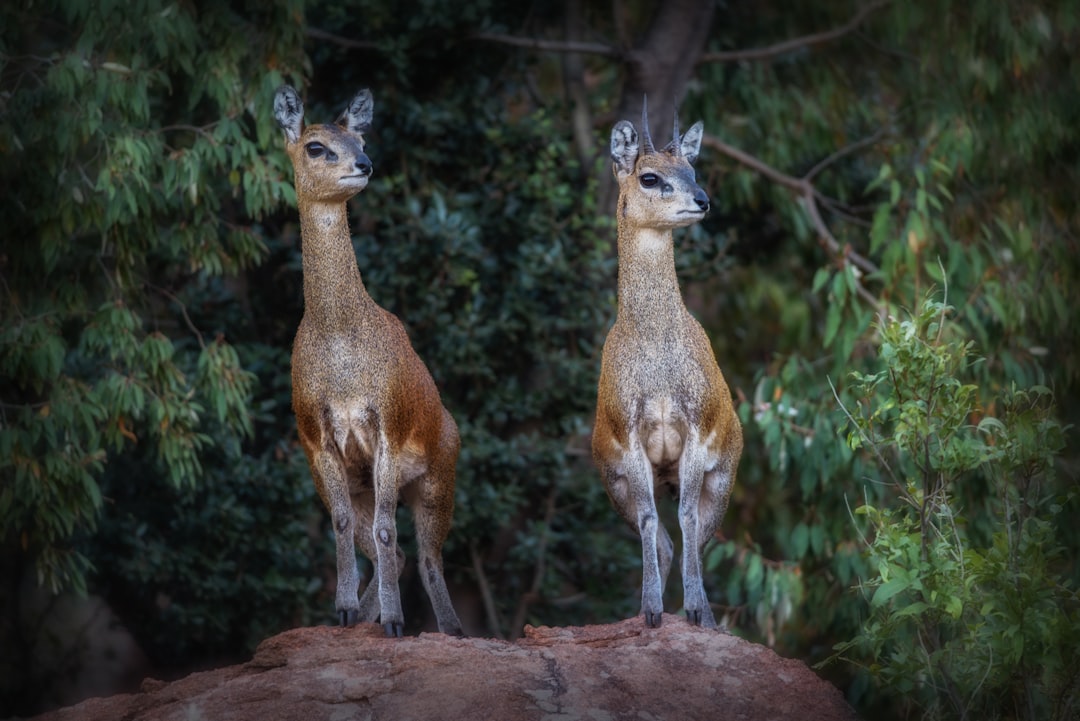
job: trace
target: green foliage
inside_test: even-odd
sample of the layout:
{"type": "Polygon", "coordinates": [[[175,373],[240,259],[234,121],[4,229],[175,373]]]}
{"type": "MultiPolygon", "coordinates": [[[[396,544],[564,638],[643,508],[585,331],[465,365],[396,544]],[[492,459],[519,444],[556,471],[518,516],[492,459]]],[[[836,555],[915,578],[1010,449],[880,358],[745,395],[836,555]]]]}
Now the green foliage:
{"type": "Polygon", "coordinates": [[[1054,521],[1075,498],[1057,493],[1052,482],[1055,456],[1064,447],[1064,429],[1053,418],[1052,394],[1044,387],[1010,391],[999,398],[1001,418],[983,416],[976,425],[969,418],[981,411],[976,385],[964,383],[971,344],[958,339],[946,305],[927,301],[912,320],[890,322],[881,329],[883,370],[873,374],[853,374],[857,407],[851,411],[849,444],[870,450],[878,460],[891,506],[861,505],[854,513],[867,519],[869,561],[876,572],[868,574],[862,588],[869,601],[869,615],[858,636],[836,647],[843,657],[865,665],[874,679],[902,702],[901,716],[931,718],[1074,719],[1080,688],[1073,657],[1080,638],[1080,593],[1061,576],[1068,559],[1055,537],[1054,521]],[[966,519],[972,485],[989,487],[983,513],[984,529],[966,519]]]}
{"type": "Polygon", "coordinates": [[[106,511],[92,547],[99,564],[110,563],[110,572],[99,581],[96,589],[108,595],[124,618],[139,629],[141,646],[152,659],[168,667],[181,668],[207,657],[233,662],[245,661],[261,640],[292,627],[313,624],[315,613],[332,604],[332,577],[325,576],[319,563],[327,538],[320,530],[319,500],[309,479],[302,453],[289,453],[280,445],[259,455],[227,453],[210,464],[200,485],[178,488],[155,476],[131,485],[130,469],[118,462],[103,485],[115,505],[106,511]]]}
{"type": "MultiPolygon", "coordinates": [[[[240,468],[268,465],[269,450],[241,457],[242,443],[256,439],[257,378],[235,342],[244,336],[213,313],[207,292],[261,261],[269,250],[258,222],[292,195],[282,157],[261,151],[272,135],[268,108],[258,100],[303,68],[297,3],[280,3],[254,9],[222,4],[202,8],[166,2],[15,2],[0,9],[0,73],[4,99],[0,119],[0,181],[5,189],[0,221],[8,230],[0,264],[0,558],[12,573],[0,600],[15,636],[33,631],[18,622],[18,569],[32,564],[34,579],[54,592],[101,590],[151,577],[176,581],[199,566],[173,557],[181,534],[149,540],[165,526],[147,521],[156,513],[199,537],[210,521],[192,511],[192,501],[219,479],[225,459],[240,468]],[[102,550],[99,540],[131,532],[121,557],[102,550]],[[153,559],[170,559],[152,572],[144,570],[153,559]]],[[[221,613],[221,599],[236,592],[228,576],[218,575],[199,592],[207,601],[190,619],[173,618],[167,634],[196,646],[205,639],[191,630],[210,621],[253,636],[260,624],[280,628],[282,615],[261,613],[258,623],[221,613]]],[[[51,672],[11,653],[5,660],[0,704],[7,706],[51,672]]],[[[266,538],[267,514],[260,511],[247,529],[220,523],[214,553],[228,553],[244,533],[266,538]]],[[[254,474],[241,472],[214,486],[219,499],[242,481],[249,488],[254,474]]],[[[297,581],[292,578],[283,616],[294,615],[297,581]]],[[[5,649],[34,644],[34,639],[4,637],[5,649]]],[[[230,635],[203,644],[200,654],[232,642],[230,635]]],[[[155,599],[147,607],[131,609],[131,618],[147,617],[155,599]]],[[[234,295],[215,309],[239,305],[234,295]]]]}
{"type": "MultiPolygon", "coordinates": [[[[890,4],[869,17],[863,41],[851,39],[761,63],[701,65],[701,93],[690,91],[685,112],[705,117],[708,130],[785,174],[811,180],[818,210],[839,248],[833,253],[806,211],[805,196],[705,147],[699,166],[723,215],[738,263],[714,280],[686,288],[705,301],[721,366],[748,399],[740,410],[753,463],[743,462],[725,529],[725,548],[714,550],[711,583],[727,590],[723,601],[738,633],[770,642],[773,635],[753,618],[773,618],[794,600],[794,610],[775,636],[780,653],[823,659],[829,647],[862,634],[867,608],[846,589],[879,573],[848,515],[859,503],[901,519],[942,493],[943,468],[982,463],[949,493],[954,513],[963,517],[964,548],[994,549],[992,538],[1004,527],[994,489],[1009,488],[992,454],[1008,444],[991,445],[982,418],[1002,418],[1011,389],[1053,388],[1057,406],[1038,403],[1045,424],[1076,420],[1076,327],[1070,310],[1078,277],[1075,204],[1064,189],[1080,180],[1076,173],[1077,111],[1056,89],[1060,78],[1077,76],[1067,50],[1079,18],[1069,3],[890,4]],[[894,402],[866,406],[897,423],[906,461],[889,455],[888,466],[902,481],[896,486],[870,444],[848,445],[837,397],[855,412],[853,385],[860,378],[889,384],[914,347],[885,341],[880,334],[934,287],[945,288],[956,306],[923,376],[894,379],[935,393],[937,416],[894,402]],[[762,568],[790,569],[791,590],[748,603],[762,568]],[[966,351],[969,342],[982,356],[973,364],[966,351]]],[[[732,9],[713,48],[734,50],[841,24],[846,11],[838,5],[830,21],[819,7],[732,9]],[[745,34],[750,27],[765,37],[756,43],[745,34]]],[[[1058,549],[1036,583],[1057,587],[1058,611],[1041,616],[1050,628],[1076,614],[1066,589],[1076,589],[1079,536],[1065,518],[1075,502],[1045,501],[1039,533],[1044,549],[1058,549]]],[[[826,667],[866,717],[903,717],[906,694],[899,686],[872,683],[872,676],[831,664],[826,667]]],[[[1061,473],[1040,480],[1042,498],[1070,498],[1076,454],[1065,445],[1058,463],[1061,473]]],[[[1056,655],[1068,649],[1041,638],[1023,664],[1046,654],[1047,668],[1062,669],[1056,655]]],[[[889,660],[860,645],[859,662],[880,670],[889,660]]],[[[941,612],[966,592],[953,589],[936,597],[941,612]]],[[[935,589],[958,582],[940,564],[935,589]]],[[[926,684],[919,702],[927,709],[934,684],[926,684]]],[[[994,647],[993,673],[1008,672],[994,647]]],[[[988,566],[985,578],[1012,578],[988,566]]],[[[921,536],[905,552],[923,553],[921,536]]],[[[913,333],[923,308],[904,326],[913,333]]],[[[1027,451],[1054,452],[1034,442],[1027,451]]],[[[1060,678],[1042,689],[1064,688],[1060,678]]]]}
{"type": "MultiPolygon", "coordinates": [[[[221,337],[208,343],[193,326],[186,336],[175,327],[179,319],[191,325],[179,293],[194,277],[232,273],[251,265],[265,252],[250,218],[258,218],[286,196],[280,163],[263,155],[252,138],[251,99],[275,84],[273,73],[247,77],[251,62],[275,51],[274,36],[259,34],[253,45],[211,45],[236,32],[236,17],[227,5],[197,14],[190,8],[158,2],[5,5],[0,42],[5,86],[18,88],[6,96],[0,126],[4,146],[3,183],[10,190],[0,213],[4,226],[16,230],[4,254],[0,373],[1,377],[0,473],[11,480],[0,493],[0,537],[19,545],[37,559],[39,580],[54,588],[84,588],[88,561],[70,542],[76,534],[93,529],[101,507],[100,476],[108,461],[136,449],[154,448],[151,468],[178,487],[194,483],[202,471],[202,454],[218,444],[252,431],[247,409],[253,380],[221,337]],[[204,433],[208,415],[220,422],[218,440],[204,433]]],[[[252,26],[289,10],[284,6],[248,19],[252,26]]]]}

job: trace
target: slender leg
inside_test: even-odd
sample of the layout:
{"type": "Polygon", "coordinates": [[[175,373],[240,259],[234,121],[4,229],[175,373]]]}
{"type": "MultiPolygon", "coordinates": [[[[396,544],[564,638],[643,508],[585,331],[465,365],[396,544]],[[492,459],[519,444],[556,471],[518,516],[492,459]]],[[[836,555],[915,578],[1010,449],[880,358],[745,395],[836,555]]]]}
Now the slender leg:
{"type": "MultiPolygon", "coordinates": [[[[727,508],[729,498],[734,481],[734,462],[722,460],[716,468],[706,471],[698,505],[699,518],[695,548],[699,566],[705,546],[714,535],[722,520],[727,508]]],[[[703,617],[702,625],[711,627],[715,625],[715,620],[702,588],[702,598],[703,608],[708,610],[708,615],[703,617]]]]}
{"type": "Polygon", "coordinates": [[[657,550],[661,589],[661,594],[663,594],[670,572],[673,561],[674,547],[671,537],[664,525],[658,522],[657,527],[657,550]]]}
{"type": "Polygon", "coordinates": [[[380,610],[380,619],[388,636],[402,636],[404,626],[398,582],[397,532],[395,515],[398,491],[399,471],[396,461],[391,452],[384,432],[380,434],[373,467],[374,495],[373,539],[376,548],[375,577],[378,582],[378,595],[380,610]]]}
{"type": "Polygon", "coordinates": [[[425,478],[413,482],[420,485],[405,496],[413,513],[418,549],[418,557],[421,579],[434,610],[440,631],[448,635],[462,636],[462,629],[445,582],[442,560],[442,546],[449,532],[453,500],[453,485],[425,478]]]}
{"type": "Polygon", "coordinates": [[[337,571],[336,606],[341,626],[353,626],[359,619],[359,605],[357,597],[359,578],[355,552],[354,538],[356,523],[355,513],[349,498],[346,479],[338,457],[329,450],[321,450],[311,463],[313,472],[319,474],[334,527],[336,551],[337,571]]]}
{"type": "Polygon", "coordinates": [[[697,430],[691,426],[685,442],[679,470],[680,479],[679,518],[683,541],[682,564],[684,591],[684,607],[690,624],[715,627],[715,620],[708,602],[703,586],[700,530],[707,525],[701,517],[701,503],[703,498],[706,448],[701,444],[697,430]]]}
{"type": "MultiPolygon", "coordinates": [[[[357,521],[355,533],[356,541],[362,552],[373,564],[377,564],[377,550],[374,539],[373,524],[374,506],[375,508],[374,493],[371,489],[352,496],[352,503],[357,521]]],[[[360,598],[358,621],[367,623],[378,621],[380,613],[377,566],[373,566],[375,570],[360,598]]],[[[399,544],[397,549],[398,575],[399,579],[404,566],[405,556],[399,544]]]]}
{"type": "MultiPolygon", "coordinates": [[[[630,435],[630,447],[624,458],[629,494],[636,512],[634,522],[641,538],[643,570],[642,591],[642,610],[647,627],[659,627],[662,621],[663,605],[662,597],[663,579],[667,574],[661,574],[660,552],[658,548],[659,523],[654,494],[652,467],[641,444],[634,433],[630,435]]],[[[671,550],[669,545],[666,549],[666,566],[670,569],[671,550]]],[[[666,543],[670,545],[670,536],[666,543]]]]}

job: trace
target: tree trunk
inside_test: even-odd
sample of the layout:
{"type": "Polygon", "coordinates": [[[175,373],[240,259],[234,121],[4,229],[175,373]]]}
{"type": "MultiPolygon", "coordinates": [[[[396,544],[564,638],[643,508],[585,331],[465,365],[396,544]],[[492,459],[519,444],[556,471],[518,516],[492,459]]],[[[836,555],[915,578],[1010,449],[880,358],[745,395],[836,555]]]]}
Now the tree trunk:
{"type": "MultiPolygon", "coordinates": [[[[659,3],[655,13],[641,40],[625,56],[625,80],[618,106],[617,119],[631,120],[636,127],[640,124],[642,97],[648,96],[650,129],[658,147],[665,145],[670,137],[675,109],[685,93],[685,87],[704,48],[710,29],[715,3],[710,0],[664,0],[659,3]]],[[[606,174],[601,186],[602,207],[612,212],[618,195],[610,174],[606,174]]],[[[625,14],[619,4],[626,0],[616,0],[616,19],[625,14]]]]}

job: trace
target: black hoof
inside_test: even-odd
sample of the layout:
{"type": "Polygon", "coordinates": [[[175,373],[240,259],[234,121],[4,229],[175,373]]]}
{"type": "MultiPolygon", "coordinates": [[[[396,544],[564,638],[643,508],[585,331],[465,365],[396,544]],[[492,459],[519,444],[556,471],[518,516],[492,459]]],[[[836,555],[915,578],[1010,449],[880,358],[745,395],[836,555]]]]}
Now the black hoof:
{"type": "Polygon", "coordinates": [[[342,627],[350,627],[356,624],[359,620],[359,611],[355,609],[338,610],[339,622],[342,627]]]}
{"type": "Polygon", "coordinates": [[[403,623],[391,622],[393,623],[387,623],[383,625],[386,637],[394,638],[395,637],[399,638],[403,636],[403,623]]]}
{"type": "Polygon", "coordinates": [[[662,620],[662,612],[645,612],[645,618],[646,626],[650,628],[656,628],[660,627],[662,620]]]}
{"type": "Polygon", "coordinates": [[[687,619],[691,625],[698,626],[702,625],[702,614],[700,610],[688,610],[686,611],[687,619]]]}

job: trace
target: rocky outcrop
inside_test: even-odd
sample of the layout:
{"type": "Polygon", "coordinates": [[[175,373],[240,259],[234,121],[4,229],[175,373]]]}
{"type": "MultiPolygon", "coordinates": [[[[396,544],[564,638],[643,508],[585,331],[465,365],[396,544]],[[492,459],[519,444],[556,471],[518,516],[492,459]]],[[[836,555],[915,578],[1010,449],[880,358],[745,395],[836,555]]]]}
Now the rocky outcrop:
{"type": "Polygon", "coordinates": [[[801,662],[783,658],[768,649],[727,634],[690,626],[681,617],[664,616],[661,628],[646,629],[640,617],[609,625],[566,628],[527,627],[525,637],[514,643],[482,638],[453,638],[433,633],[399,639],[385,639],[379,626],[299,628],[265,640],[246,664],[193,674],[173,683],[145,680],[139,693],[94,699],[37,717],[41,721],[194,721],[198,719],[248,721],[312,721],[324,719],[367,721],[578,719],[602,720],[851,721],[857,718],[837,689],[816,676],[801,662]]]}

